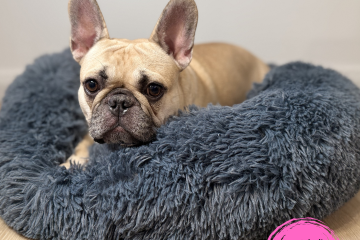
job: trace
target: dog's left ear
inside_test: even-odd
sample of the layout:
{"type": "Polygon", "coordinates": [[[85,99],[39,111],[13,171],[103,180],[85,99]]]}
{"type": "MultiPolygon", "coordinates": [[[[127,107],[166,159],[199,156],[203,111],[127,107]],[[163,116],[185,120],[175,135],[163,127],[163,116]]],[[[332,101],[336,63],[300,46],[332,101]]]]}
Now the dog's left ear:
{"type": "Polygon", "coordinates": [[[198,12],[196,4],[194,0],[171,0],[165,8],[157,24],[150,37],[151,40],[159,44],[169,55],[173,57],[175,61],[181,70],[185,69],[189,64],[192,58],[192,52],[197,24],[198,18],[198,12]]]}

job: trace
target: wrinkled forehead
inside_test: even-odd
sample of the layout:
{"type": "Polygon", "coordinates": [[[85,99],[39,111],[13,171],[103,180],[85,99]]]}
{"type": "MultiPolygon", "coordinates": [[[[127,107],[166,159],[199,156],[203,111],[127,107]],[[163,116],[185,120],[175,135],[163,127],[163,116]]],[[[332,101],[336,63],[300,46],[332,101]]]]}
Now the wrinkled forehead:
{"type": "Polygon", "coordinates": [[[147,40],[138,40],[134,41],[114,39],[105,39],[98,42],[86,55],[80,63],[81,67],[80,79],[83,81],[89,78],[91,78],[103,71],[110,80],[119,82],[125,79],[137,79],[139,74],[155,74],[166,75],[173,71],[176,71],[177,66],[171,58],[156,44],[147,40]]]}

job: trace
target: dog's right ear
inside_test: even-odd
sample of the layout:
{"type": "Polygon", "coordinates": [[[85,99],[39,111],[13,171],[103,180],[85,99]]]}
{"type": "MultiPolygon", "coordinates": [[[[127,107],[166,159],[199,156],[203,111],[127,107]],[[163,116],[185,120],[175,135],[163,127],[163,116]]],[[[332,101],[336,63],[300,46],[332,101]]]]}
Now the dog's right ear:
{"type": "Polygon", "coordinates": [[[80,62],[81,60],[93,45],[98,41],[103,38],[109,38],[109,36],[107,28],[101,12],[97,3],[96,0],[70,0],[68,5],[68,9],[71,25],[71,32],[70,45],[73,56],[76,61],[80,62]]]}

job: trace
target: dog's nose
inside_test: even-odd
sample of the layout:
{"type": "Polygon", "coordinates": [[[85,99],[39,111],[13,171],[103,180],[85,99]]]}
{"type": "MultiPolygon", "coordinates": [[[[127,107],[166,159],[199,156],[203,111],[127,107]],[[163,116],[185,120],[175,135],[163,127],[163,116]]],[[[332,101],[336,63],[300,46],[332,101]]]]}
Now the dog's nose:
{"type": "Polygon", "coordinates": [[[134,102],[132,98],[124,94],[118,94],[114,95],[109,98],[108,103],[110,110],[114,115],[118,116],[118,115],[126,113],[126,111],[134,105],[134,102]]]}

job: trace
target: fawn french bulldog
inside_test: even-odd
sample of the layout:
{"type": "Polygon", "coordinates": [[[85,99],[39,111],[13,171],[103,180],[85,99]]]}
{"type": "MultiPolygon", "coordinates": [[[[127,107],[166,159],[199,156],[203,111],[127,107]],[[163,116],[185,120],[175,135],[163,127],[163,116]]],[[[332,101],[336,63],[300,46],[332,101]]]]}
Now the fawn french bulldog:
{"type": "MultiPolygon", "coordinates": [[[[198,11],[194,0],[171,0],[164,9],[152,33],[148,39],[131,40],[110,38],[106,25],[96,0],[70,0],[68,9],[71,23],[71,35],[70,44],[73,57],[81,65],[80,80],[81,84],[78,94],[80,105],[88,123],[90,136],[98,143],[110,143],[131,146],[151,141],[154,137],[159,126],[165,123],[168,117],[192,104],[203,107],[210,103],[224,105],[231,105],[242,102],[254,82],[261,82],[268,70],[268,66],[249,52],[239,47],[227,44],[215,43],[194,45],[194,41],[198,18],[198,11]]],[[[79,148],[87,148],[91,143],[91,138],[87,137],[84,143],[80,143],[79,148]]],[[[75,162],[82,163],[87,162],[76,157],[71,157],[75,162]]],[[[87,152],[87,150],[76,149],[79,151],[87,152]]],[[[68,161],[65,166],[70,166],[68,161]]]]}

